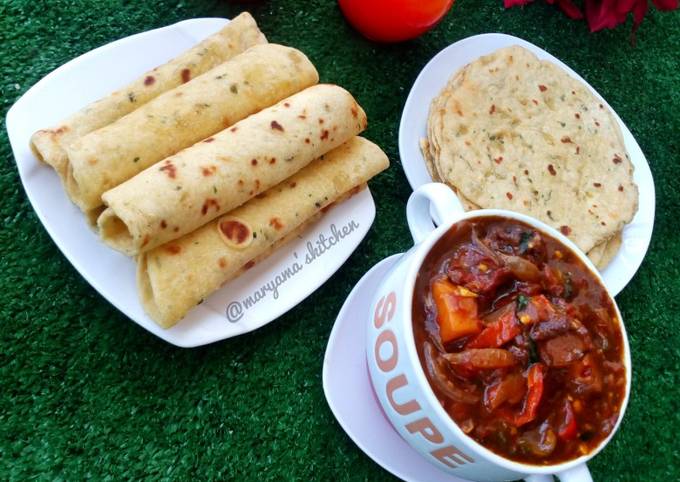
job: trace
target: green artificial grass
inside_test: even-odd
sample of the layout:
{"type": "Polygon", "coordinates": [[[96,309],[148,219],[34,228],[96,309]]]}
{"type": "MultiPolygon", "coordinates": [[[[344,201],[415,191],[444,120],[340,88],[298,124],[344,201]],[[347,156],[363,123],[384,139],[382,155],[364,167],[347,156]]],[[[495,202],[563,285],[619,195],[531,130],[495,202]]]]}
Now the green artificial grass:
{"type": "Polygon", "coordinates": [[[636,48],[629,43],[630,24],[591,35],[584,23],[571,21],[544,1],[505,11],[500,0],[459,0],[440,26],[419,39],[398,45],[379,45],[365,40],[346,24],[334,0],[254,1],[243,3],[197,0],[144,2],[55,0],[48,2],[3,0],[0,4],[0,80],[2,111],[0,182],[2,229],[0,233],[0,479],[102,479],[391,480],[391,476],[362,453],[339,427],[325,401],[321,381],[322,359],[335,316],[354,283],[376,262],[411,245],[403,211],[410,192],[398,158],[397,131],[402,108],[414,79],[427,61],[442,48],[464,37],[485,32],[503,32],[520,36],[548,50],[576,70],[608,100],[632,131],[646,155],[656,180],[656,223],[650,251],[635,278],[617,298],[630,335],[634,372],[632,398],[621,429],[607,449],[589,464],[596,480],[676,480],[680,475],[679,347],[680,251],[677,216],[680,209],[680,15],[651,11],[638,31],[636,48]],[[372,231],[351,258],[323,287],[285,316],[254,333],[198,349],[177,349],[154,337],[123,316],[88,285],[60,253],[38,221],[22,189],[3,125],[7,109],[33,84],[59,65],[97,46],[128,35],[194,17],[234,15],[249,8],[270,40],[302,49],[316,65],[323,81],[337,83],[352,91],[370,117],[366,136],[381,145],[392,161],[391,168],[371,182],[378,212],[372,231]]]}

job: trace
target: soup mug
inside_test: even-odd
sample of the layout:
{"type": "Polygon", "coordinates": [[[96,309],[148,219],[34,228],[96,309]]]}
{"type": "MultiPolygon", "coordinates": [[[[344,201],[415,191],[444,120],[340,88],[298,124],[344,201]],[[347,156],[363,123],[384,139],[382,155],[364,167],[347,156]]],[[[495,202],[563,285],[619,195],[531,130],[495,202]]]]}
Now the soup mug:
{"type": "Polygon", "coordinates": [[[372,384],[384,412],[398,433],[418,452],[445,472],[468,479],[483,481],[514,480],[524,478],[533,482],[552,480],[552,473],[563,481],[587,481],[591,479],[586,462],[602,450],[617,430],[627,406],[631,381],[631,363],[628,341],[619,310],[609,292],[622,331],[626,382],[625,394],[617,422],[610,435],[589,453],[563,463],[541,466],[516,462],[503,457],[482,446],[463,432],[442,407],[431,388],[420,363],[415,344],[412,323],[412,305],[416,277],[426,256],[435,244],[453,225],[466,219],[490,216],[498,216],[523,222],[556,239],[575,254],[603,284],[597,270],[585,255],[568,239],[556,230],[529,216],[505,210],[488,209],[465,212],[455,194],[445,184],[431,183],[422,186],[411,195],[407,204],[407,219],[415,244],[408,250],[382,281],[375,294],[369,316],[367,343],[367,359],[372,384]],[[434,226],[432,217],[440,219],[439,227],[434,226]]]}

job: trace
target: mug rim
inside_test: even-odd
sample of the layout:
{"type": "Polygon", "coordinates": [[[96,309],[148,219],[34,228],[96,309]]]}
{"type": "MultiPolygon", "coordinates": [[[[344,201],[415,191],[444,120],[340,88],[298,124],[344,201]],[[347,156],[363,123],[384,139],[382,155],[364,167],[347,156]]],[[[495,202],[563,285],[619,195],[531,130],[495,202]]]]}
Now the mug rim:
{"type": "Polygon", "coordinates": [[[598,270],[586,255],[570,240],[560,232],[537,219],[524,214],[502,209],[479,209],[461,213],[452,220],[443,223],[430,232],[417,246],[410,259],[402,289],[406,291],[402,308],[402,322],[405,327],[404,334],[409,361],[413,364],[418,384],[421,388],[421,392],[432,409],[458,437],[467,449],[496,465],[511,471],[522,474],[556,474],[585,463],[602,451],[618,430],[628,405],[632,381],[632,365],[627,332],[619,309],[615,299],[604,282],[598,270]],[[573,459],[551,465],[535,465],[514,461],[494,452],[464,433],[458,425],[439,403],[427,378],[417,353],[413,329],[412,311],[415,283],[416,279],[426,257],[442,236],[458,223],[473,218],[495,217],[506,218],[523,222],[559,241],[582,261],[603,287],[614,307],[618,319],[623,341],[623,361],[626,371],[626,388],[616,424],[607,437],[588,453],[573,459]]]}

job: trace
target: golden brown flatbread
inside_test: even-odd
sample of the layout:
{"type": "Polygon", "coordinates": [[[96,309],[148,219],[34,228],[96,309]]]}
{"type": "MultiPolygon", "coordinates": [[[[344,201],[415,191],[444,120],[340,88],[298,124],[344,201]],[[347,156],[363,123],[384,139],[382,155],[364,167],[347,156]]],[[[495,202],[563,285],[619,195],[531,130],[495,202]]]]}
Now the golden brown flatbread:
{"type": "Polygon", "coordinates": [[[378,146],[362,138],[355,137],[316,160],[294,175],[238,208],[189,234],[140,255],[138,259],[137,279],[142,303],[148,314],[160,325],[167,328],[179,321],[189,310],[229,280],[239,275],[243,270],[270,253],[283,242],[300,233],[302,225],[317,216],[333,203],[342,199],[388,166],[388,159],[378,146]],[[233,239],[239,237],[243,227],[249,240],[247,247],[234,246],[233,239]],[[235,221],[241,226],[232,226],[224,221],[235,221]],[[228,231],[226,243],[224,228],[228,231]]]}
{"type": "Polygon", "coordinates": [[[66,148],[69,161],[67,168],[67,191],[73,201],[86,212],[102,205],[102,194],[159,161],[221,130],[250,115],[318,82],[318,73],[306,56],[296,49],[275,44],[265,44],[255,46],[204,74],[155,98],[133,112],[106,126],[77,139],[66,148]]]}
{"type": "Polygon", "coordinates": [[[108,208],[99,216],[98,223],[102,240],[112,247],[130,255],[153,248],[185,234],[235,208],[254,196],[277,184],[323,154],[352,138],[366,127],[366,115],[347,91],[338,86],[322,84],[311,87],[249,117],[221,132],[150,167],[131,179],[104,194],[103,199],[108,208]]]}
{"type": "Polygon", "coordinates": [[[82,136],[114,122],[163,93],[180,85],[190,79],[202,74],[253,46],[267,42],[250,13],[244,12],[233,19],[223,28],[169,62],[143,74],[134,81],[105,97],[83,108],[53,127],[37,131],[31,138],[30,147],[38,159],[45,162],[53,167],[65,184],[68,162],[68,158],[64,149],[72,142],[82,136]]]}

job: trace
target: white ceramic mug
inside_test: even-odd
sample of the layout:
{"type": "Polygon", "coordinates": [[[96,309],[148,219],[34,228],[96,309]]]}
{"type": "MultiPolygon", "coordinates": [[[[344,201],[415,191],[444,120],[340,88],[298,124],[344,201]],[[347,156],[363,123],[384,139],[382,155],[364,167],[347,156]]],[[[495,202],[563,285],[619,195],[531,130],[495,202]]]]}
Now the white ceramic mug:
{"type": "Polygon", "coordinates": [[[626,389],[618,420],[612,432],[590,453],[564,463],[542,466],[519,463],[502,457],[487,449],[465,434],[450,417],[438,401],[427,380],[416,351],[411,317],[415,280],[425,258],[437,241],[456,223],[466,219],[490,216],[499,216],[521,221],[558,240],[579,257],[596,277],[602,282],[597,270],[583,253],[569,240],[556,230],[533,218],[514,212],[502,210],[481,210],[465,212],[455,194],[444,184],[432,183],[421,186],[410,197],[407,206],[408,222],[415,244],[399,261],[387,275],[376,292],[370,313],[367,342],[367,360],[373,387],[385,413],[399,434],[419,453],[446,472],[468,479],[483,481],[513,480],[524,478],[533,482],[552,481],[552,473],[564,481],[592,481],[586,462],[602,450],[617,430],[628,403],[631,381],[631,359],[626,332],[616,303],[608,291],[618,317],[623,336],[624,361],[626,372],[626,389]],[[441,221],[439,227],[435,227],[432,216],[441,221]]]}

